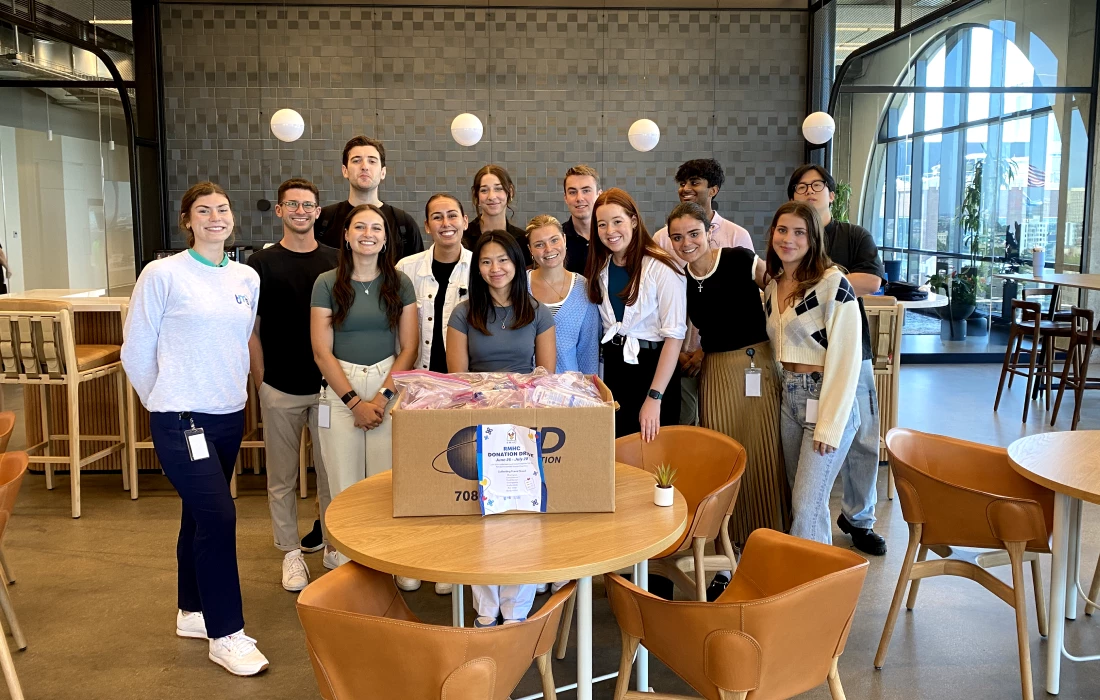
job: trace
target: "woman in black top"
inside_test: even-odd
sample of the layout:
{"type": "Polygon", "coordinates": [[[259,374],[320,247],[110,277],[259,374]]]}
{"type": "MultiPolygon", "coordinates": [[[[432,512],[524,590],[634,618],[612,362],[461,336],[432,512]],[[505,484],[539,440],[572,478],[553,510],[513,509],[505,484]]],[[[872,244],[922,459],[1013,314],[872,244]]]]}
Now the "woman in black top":
{"type": "Polygon", "coordinates": [[[516,190],[508,172],[501,165],[489,164],[482,167],[475,175],[471,189],[471,194],[477,217],[470,222],[463,236],[462,245],[472,251],[483,232],[505,230],[512,235],[521,246],[525,266],[530,267],[532,263],[530,255],[526,231],[512,224],[508,219],[511,204],[515,196],[516,190]]]}
{"type": "Polygon", "coordinates": [[[782,455],[779,429],[780,385],[765,325],[766,321],[760,294],[766,265],[752,251],[742,248],[715,248],[709,242],[709,223],[704,209],[694,202],[683,202],[674,209],[667,220],[670,241],[677,255],[687,263],[687,308],[689,320],[699,329],[704,356],[700,378],[700,419],[702,426],[728,435],[746,447],[747,467],[731,522],[731,540],[743,544],[752,530],[761,527],[785,531],[789,525],[790,498],[782,455]]]}

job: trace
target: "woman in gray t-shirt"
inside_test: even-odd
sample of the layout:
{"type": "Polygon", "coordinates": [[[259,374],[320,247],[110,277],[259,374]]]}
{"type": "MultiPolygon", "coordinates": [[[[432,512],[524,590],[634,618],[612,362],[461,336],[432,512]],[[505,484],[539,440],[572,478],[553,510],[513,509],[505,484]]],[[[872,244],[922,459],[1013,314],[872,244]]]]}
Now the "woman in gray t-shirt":
{"type": "MultiPolygon", "coordinates": [[[[553,316],[548,308],[531,297],[527,288],[523,252],[515,238],[505,231],[490,231],[481,235],[471,252],[479,274],[470,274],[470,298],[455,307],[450,319],[446,347],[449,372],[496,371],[528,373],[540,365],[553,374],[556,367],[556,347],[553,316]]],[[[533,604],[536,586],[531,585],[471,586],[476,613],[475,627],[494,627],[502,615],[505,622],[525,620],[533,604]]]]}

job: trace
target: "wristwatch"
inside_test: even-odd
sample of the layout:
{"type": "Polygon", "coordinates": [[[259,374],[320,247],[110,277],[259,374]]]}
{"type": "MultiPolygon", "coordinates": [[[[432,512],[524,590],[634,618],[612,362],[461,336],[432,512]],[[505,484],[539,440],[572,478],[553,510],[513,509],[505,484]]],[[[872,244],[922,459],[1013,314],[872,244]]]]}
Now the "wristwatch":
{"type": "Polygon", "coordinates": [[[352,389],[341,397],[342,402],[346,405],[354,398],[357,396],[357,393],[352,389]]]}
{"type": "Polygon", "coordinates": [[[663,399],[663,394],[655,389],[651,388],[648,392],[649,397],[659,401],[663,399]]]}
{"type": "Polygon", "coordinates": [[[396,395],[395,392],[385,387],[384,387],[378,392],[384,396],[387,402],[391,401],[396,395]]]}

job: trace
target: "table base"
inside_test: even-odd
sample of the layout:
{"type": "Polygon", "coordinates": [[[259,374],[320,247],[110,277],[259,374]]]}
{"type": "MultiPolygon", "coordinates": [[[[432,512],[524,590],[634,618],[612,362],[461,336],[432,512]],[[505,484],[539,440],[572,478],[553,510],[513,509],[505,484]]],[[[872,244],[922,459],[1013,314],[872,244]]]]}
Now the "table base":
{"type": "Polygon", "coordinates": [[[1065,621],[1077,619],[1077,596],[1079,592],[1085,597],[1080,585],[1080,536],[1082,501],[1065,494],[1055,492],[1051,573],[1051,590],[1048,619],[1047,678],[1045,691],[1056,696],[1060,690],[1061,661],[1063,657],[1072,661],[1100,661],[1100,655],[1078,657],[1071,654],[1065,649],[1064,639],[1065,621]]]}

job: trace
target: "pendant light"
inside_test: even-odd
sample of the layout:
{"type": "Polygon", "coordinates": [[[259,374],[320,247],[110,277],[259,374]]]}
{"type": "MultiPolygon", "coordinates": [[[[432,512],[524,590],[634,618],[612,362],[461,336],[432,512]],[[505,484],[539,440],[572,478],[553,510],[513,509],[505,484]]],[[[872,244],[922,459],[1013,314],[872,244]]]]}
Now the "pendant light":
{"type": "MultiPolygon", "coordinates": [[[[657,146],[660,138],[660,129],[655,122],[647,118],[641,118],[632,123],[628,131],[628,141],[635,150],[641,152],[649,152],[657,146]]],[[[643,55],[643,77],[642,100],[643,106],[647,96],[647,60],[648,50],[643,55]]],[[[650,46],[648,27],[649,22],[648,7],[642,10],[646,15],[646,44],[650,46]]]]}
{"type": "MultiPolygon", "coordinates": [[[[469,100],[470,88],[468,83],[465,92],[467,111],[456,116],[451,122],[450,129],[452,137],[457,144],[464,147],[471,147],[479,143],[484,134],[484,126],[479,117],[469,111],[469,100]]],[[[464,5],[462,9],[463,15],[464,38],[463,45],[463,60],[467,78],[471,75],[468,60],[468,24],[467,9],[464,5]]],[[[486,16],[488,25],[488,9],[486,16]]]]}
{"type": "Polygon", "coordinates": [[[50,125],[49,108],[49,97],[48,93],[44,93],[45,98],[46,112],[46,117],[47,135],[48,141],[53,141],[53,133],[52,129],[50,125]]]}
{"type": "Polygon", "coordinates": [[[831,140],[835,132],[835,121],[827,112],[820,111],[811,114],[807,116],[802,125],[802,132],[806,141],[816,145],[822,145],[831,140]]]}
{"type": "MultiPolygon", "coordinates": [[[[305,126],[303,117],[295,109],[284,108],[276,111],[272,116],[270,122],[270,128],[273,135],[282,142],[290,143],[299,139],[304,134],[305,126]]],[[[288,67],[288,84],[290,75],[289,64],[289,49],[285,46],[284,57],[287,61],[288,67]]],[[[285,1],[283,5],[284,20],[289,24],[289,15],[285,1]]],[[[276,98],[278,101],[278,85],[276,91],[276,98]]]]}

